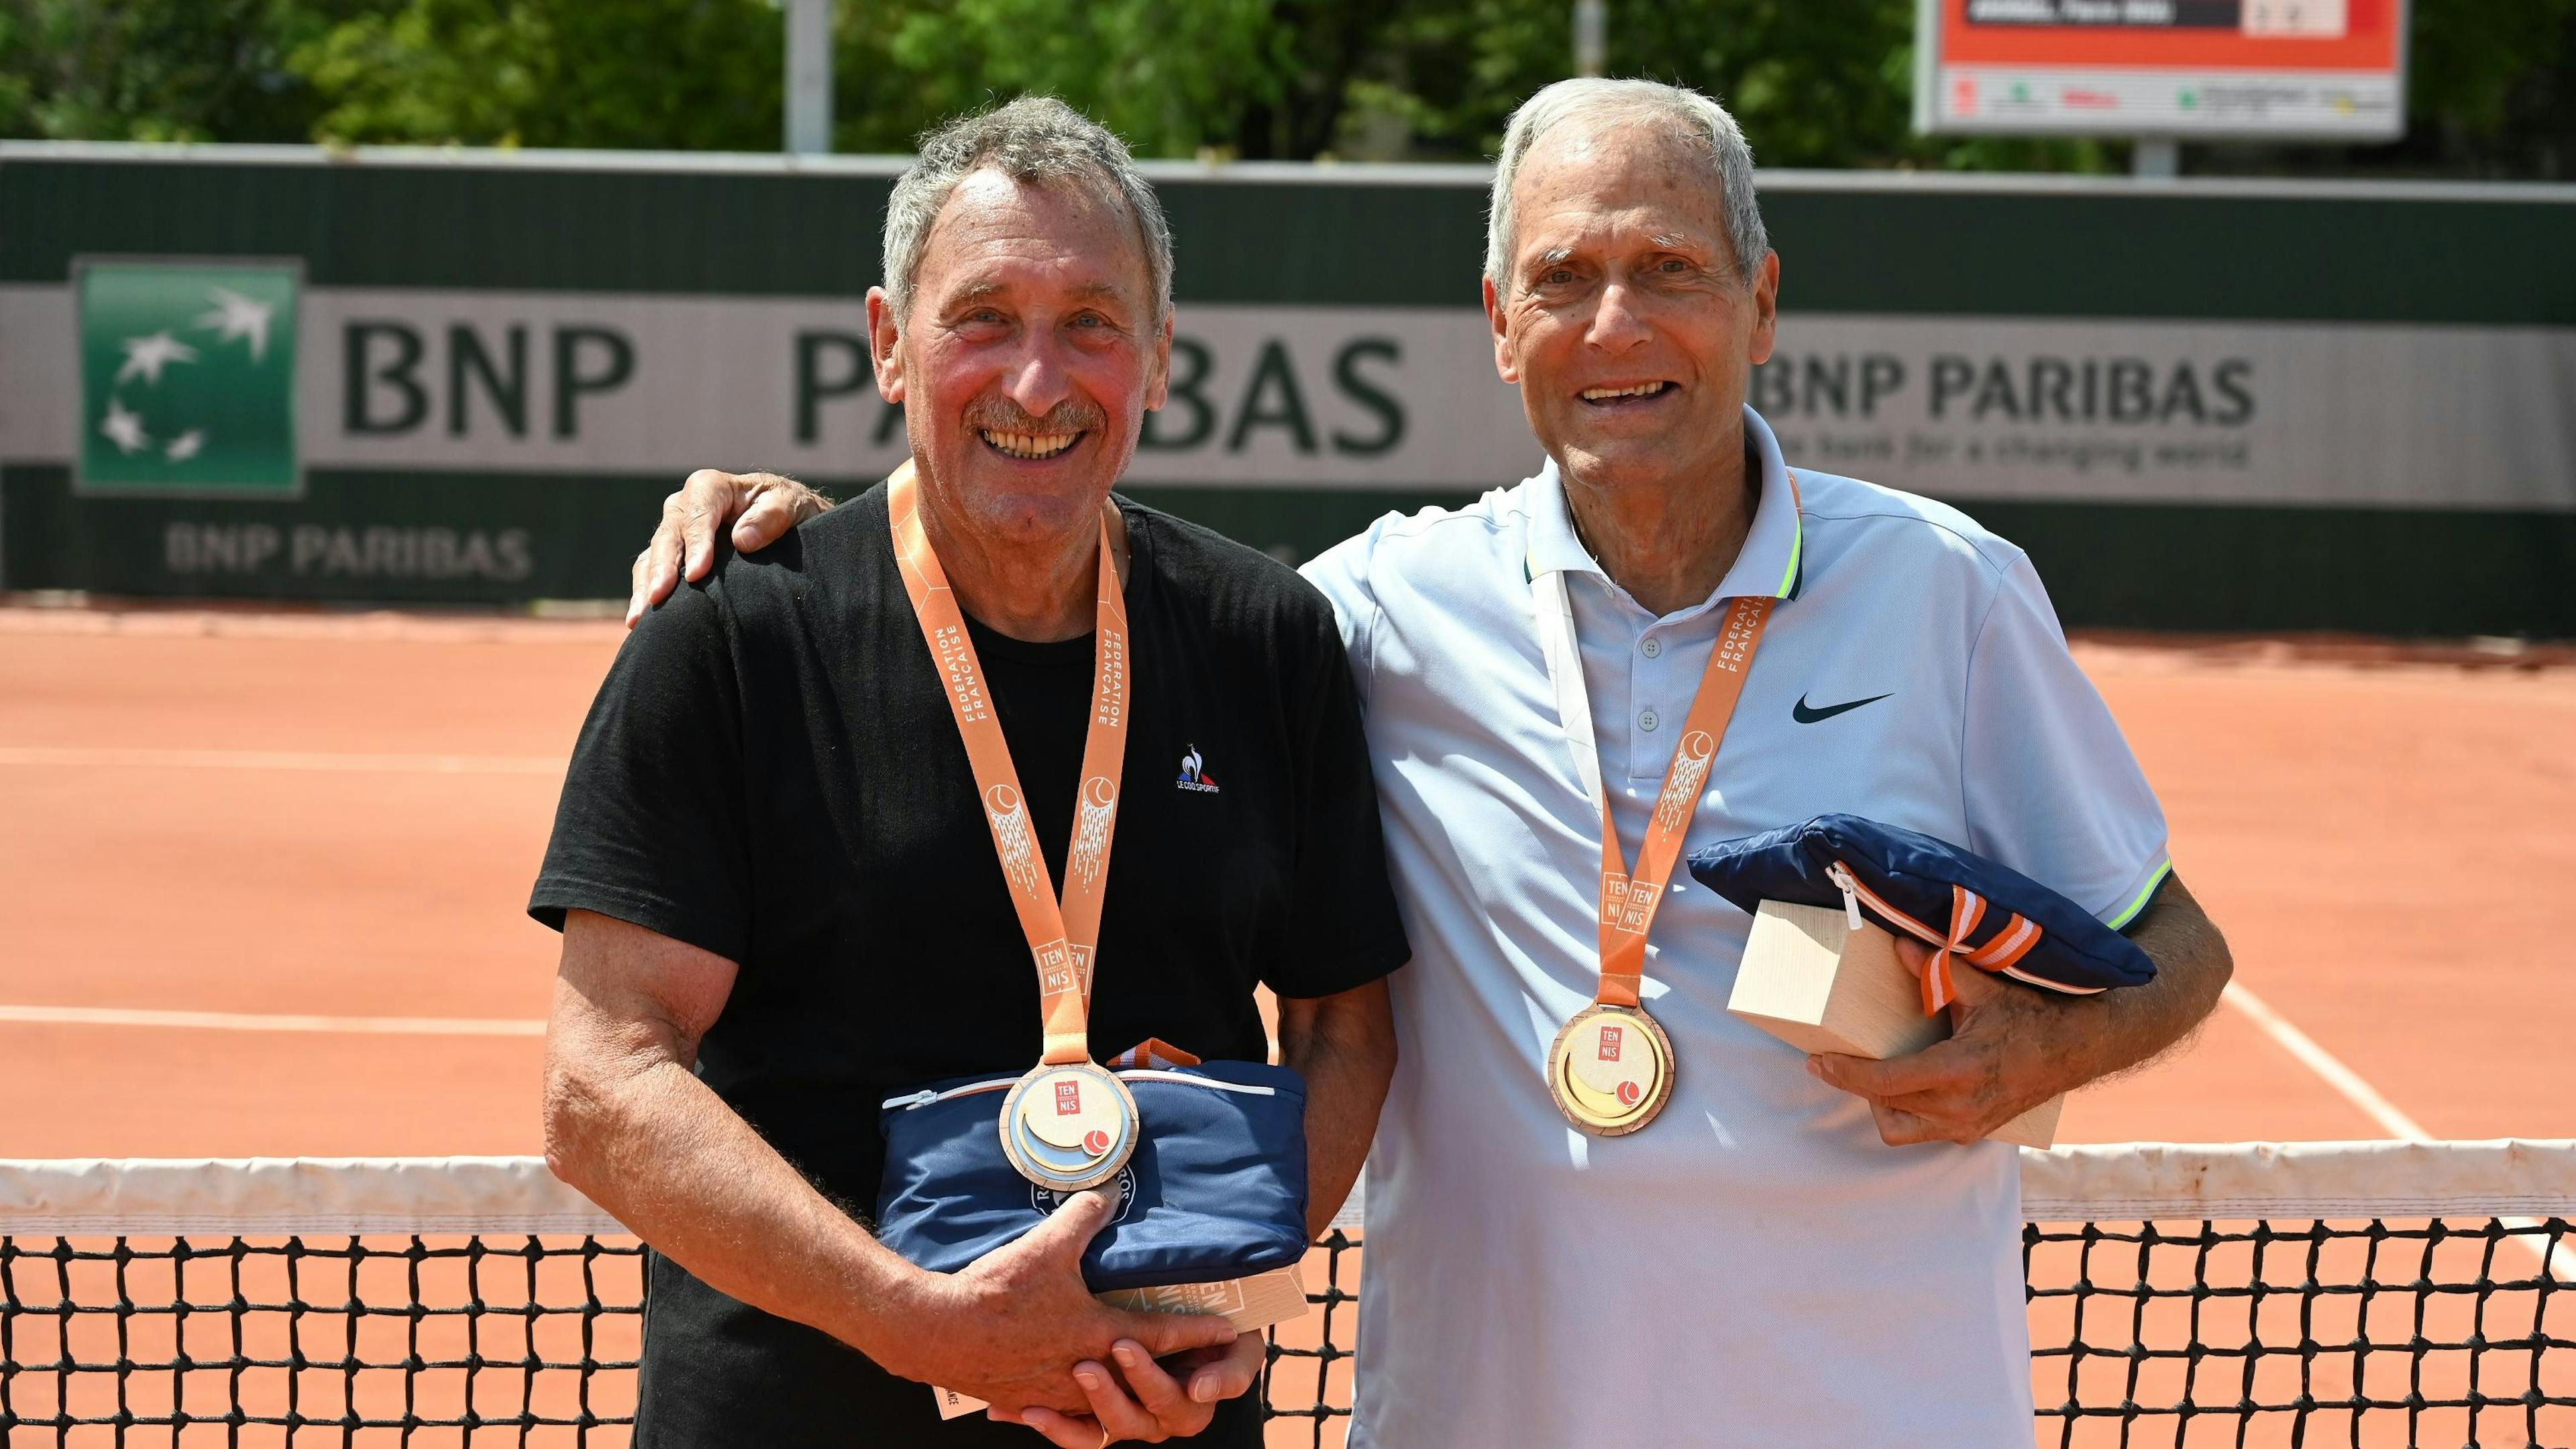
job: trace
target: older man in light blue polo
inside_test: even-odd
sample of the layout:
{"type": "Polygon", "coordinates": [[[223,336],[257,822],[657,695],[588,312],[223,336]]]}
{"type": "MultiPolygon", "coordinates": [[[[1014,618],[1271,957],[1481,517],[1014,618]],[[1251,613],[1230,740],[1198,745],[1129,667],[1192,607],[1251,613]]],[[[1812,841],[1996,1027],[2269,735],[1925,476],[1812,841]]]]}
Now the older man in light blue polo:
{"type": "MultiPolygon", "coordinates": [[[[1402,1057],[1370,1160],[1355,1443],[1389,1449],[1594,1446],[2027,1444],[2031,1410],[2014,1151],[1983,1136],[2028,1107],[2166,1050],[2210,1011],[2231,969],[2223,941],[2170,870],[2162,812],[2105,706],[2073,662],[2029,559],[1955,509],[1856,480],[1786,468],[1771,430],[1745,403],[1749,373],[1772,349],[1779,273],[1753,192],[1750,155],[1731,117],[1697,93],[1642,81],[1567,81],[1540,91],[1512,119],[1496,175],[1484,292],[1499,373],[1519,387],[1545,466],[1467,507],[1385,518],[1305,569],[1337,605],[1362,697],[1392,864],[1416,960],[1393,986],[1402,1057]],[[1950,1040],[1897,1062],[1802,1056],[1724,1010],[1750,918],[1687,880],[1664,885],[1645,951],[1641,1001],[1671,1037],[1672,1097],[1643,1131],[1602,1138],[1573,1129],[1545,1085],[1550,1042],[1601,987],[1602,815],[1581,763],[1594,760],[1624,868],[1637,857],[1726,617],[1768,611],[1704,778],[1684,782],[1675,822],[1696,845],[1843,810],[1939,836],[2008,863],[2129,931],[2162,969],[2150,986],[2066,999],[1965,972],[1950,1040]],[[1560,595],[1572,645],[1552,679],[1542,627],[1560,595]]],[[[640,601],[748,505],[736,543],[757,544],[813,503],[771,478],[695,477],[637,569],[640,601]]]]}

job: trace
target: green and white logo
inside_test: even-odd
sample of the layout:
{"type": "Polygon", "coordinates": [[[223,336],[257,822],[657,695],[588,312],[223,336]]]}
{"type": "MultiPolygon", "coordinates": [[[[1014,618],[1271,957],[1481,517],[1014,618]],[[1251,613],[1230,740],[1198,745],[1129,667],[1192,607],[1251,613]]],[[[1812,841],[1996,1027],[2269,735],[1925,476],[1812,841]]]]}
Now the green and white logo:
{"type": "Polygon", "coordinates": [[[82,261],[75,274],[83,388],[77,486],[82,491],[204,496],[295,497],[301,492],[295,421],[298,264],[292,263],[82,261]]]}

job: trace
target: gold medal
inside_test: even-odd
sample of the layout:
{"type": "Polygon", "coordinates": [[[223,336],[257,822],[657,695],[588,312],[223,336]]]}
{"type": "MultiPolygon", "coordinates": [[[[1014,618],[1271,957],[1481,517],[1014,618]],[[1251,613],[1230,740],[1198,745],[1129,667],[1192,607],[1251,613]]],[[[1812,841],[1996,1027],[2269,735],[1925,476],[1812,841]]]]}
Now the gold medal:
{"type": "Polygon", "coordinates": [[[1573,1126],[1594,1135],[1615,1136],[1634,1132],[1654,1119],[1670,1096],[1674,1073],[1672,1048],[1663,1028],[1640,1008],[1596,1004],[1577,1014],[1559,1033],[1550,1049],[1547,1072],[1551,1093],[1561,1112],[1573,1126]]]}
{"type": "Polygon", "coordinates": [[[1005,1154],[1021,1175],[1042,1187],[1066,1193],[1099,1185],[1113,1179],[1133,1155],[1138,1135],[1138,1112],[1131,1093],[1113,1073],[1091,1062],[1038,1066],[1017,1082],[1004,1099],[998,1125],[1005,1154]]]}

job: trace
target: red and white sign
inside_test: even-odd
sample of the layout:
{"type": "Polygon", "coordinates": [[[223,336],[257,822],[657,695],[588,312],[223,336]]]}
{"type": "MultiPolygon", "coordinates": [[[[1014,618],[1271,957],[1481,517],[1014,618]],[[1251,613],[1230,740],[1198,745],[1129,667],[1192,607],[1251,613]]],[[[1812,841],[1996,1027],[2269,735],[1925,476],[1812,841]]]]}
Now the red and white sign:
{"type": "Polygon", "coordinates": [[[2408,0],[1919,0],[1915,125],[1924,132],[2076,134],[2216,138],[2394,139],[2402,134],[2408,0]]]}

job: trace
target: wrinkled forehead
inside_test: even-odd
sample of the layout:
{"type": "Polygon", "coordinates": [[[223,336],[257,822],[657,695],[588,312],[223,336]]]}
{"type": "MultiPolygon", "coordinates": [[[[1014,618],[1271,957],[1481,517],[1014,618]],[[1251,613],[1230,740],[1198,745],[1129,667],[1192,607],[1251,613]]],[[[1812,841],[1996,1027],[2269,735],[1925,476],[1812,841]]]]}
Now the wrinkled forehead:
{"type": "Polygon", "coordinates": [[[1020,178],[990,166],[968,173],[952,190],[924,242],[918,290],[941,306],[1025,296],[1142,308],[1152,288],[1143,243],[1126,205],[1105,178],[1076,175],[1020,178]]]}
{"type": "Polygon", "coordinates": [[[1725,203],[1716,163],[1684,132],[1678,119],[1628,114],[1608,117],[1569,116],[1536,139],[1520,163],[1510,194],[1516,267],[1549,256],[1596,248],[1689,247],[1726,252],[1725,203]]]}

